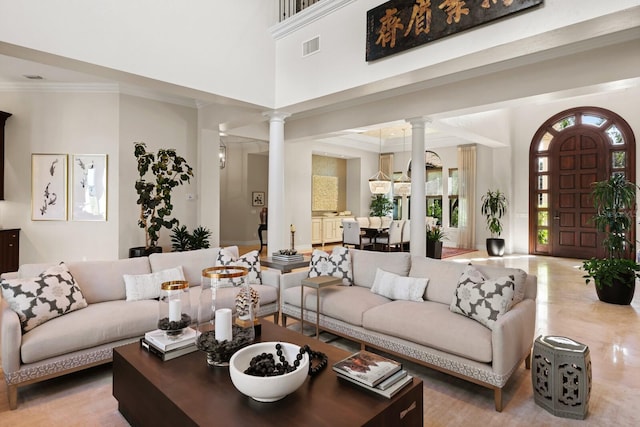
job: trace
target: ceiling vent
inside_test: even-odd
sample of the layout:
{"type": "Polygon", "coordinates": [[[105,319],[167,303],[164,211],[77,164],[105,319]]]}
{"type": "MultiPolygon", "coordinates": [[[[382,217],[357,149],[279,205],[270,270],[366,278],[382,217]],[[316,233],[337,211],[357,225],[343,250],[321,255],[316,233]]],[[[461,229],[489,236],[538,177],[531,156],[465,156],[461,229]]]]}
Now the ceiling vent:
{"type": "Polygon", "coordinates": [[[23,77],[24,77],[31,80],[43,80],[44,78],[42,76],[38,75],[23,75],[23,77]]]}
{"type": "Polygon", "coordinates": [[[320,46],[319,45],[319,36],[316,36],[316,37],[307,41],[303,42],[303,57],[306,56],[310,55],[318,51],[319,51],[320,46]]]}

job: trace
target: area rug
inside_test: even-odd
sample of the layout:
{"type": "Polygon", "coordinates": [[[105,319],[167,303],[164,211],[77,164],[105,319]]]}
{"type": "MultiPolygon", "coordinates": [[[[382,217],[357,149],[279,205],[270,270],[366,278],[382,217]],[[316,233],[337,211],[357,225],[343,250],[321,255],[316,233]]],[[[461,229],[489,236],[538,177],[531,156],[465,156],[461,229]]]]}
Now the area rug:
{"type": "Polygon", "coordinates": [[[443,247],[442,249],[442,253],[441,257],[442,259],[464,254],[467,253],[474,252],[477,250],[473,249],[459,248],[443,247]]]}

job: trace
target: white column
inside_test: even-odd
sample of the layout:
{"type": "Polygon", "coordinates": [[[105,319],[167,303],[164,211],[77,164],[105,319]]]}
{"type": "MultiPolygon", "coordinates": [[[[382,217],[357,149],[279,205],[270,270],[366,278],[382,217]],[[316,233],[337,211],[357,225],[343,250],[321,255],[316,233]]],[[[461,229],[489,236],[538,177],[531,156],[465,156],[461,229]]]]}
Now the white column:
{"type": "Polygon", "coordinates": [[[206,129],[201,129],[199,134],[198,153],[198,163],[195,169],[197,178],[197,184],[198,188],[196,200],[188,202],[189,206],[198,206],[197,224],[209,228],[212,232],[211,247],[215,247],[220,246],[220,170],[215,159],[218,159],[219,147],[220,140],[218,131],[206,129]]]}
{"type": "Polygon", "coordinates": [[[284,185],[285,169],[284,132],[284,124],[285,120],[291,114],[275,111],[264,113],[264,116],[269,118],[270,129],[269,130],[269,172],[268,193],[267,197],[268,201],[268,211],[267,254],[270,255],[274,252],[281,249],[287,249],[289,246],[289,229],[286,225],[284,185]]]}
{"type": "Polygon", "coordinates": [[[411,215],[410,251],[412,256],[426,256],[426,231],[425,220],[426,214],[425,155],[425,124],[431,121],[425,117],[416,117],[405,120],[412,125],[412,146],[411,189],[411,215]]]}

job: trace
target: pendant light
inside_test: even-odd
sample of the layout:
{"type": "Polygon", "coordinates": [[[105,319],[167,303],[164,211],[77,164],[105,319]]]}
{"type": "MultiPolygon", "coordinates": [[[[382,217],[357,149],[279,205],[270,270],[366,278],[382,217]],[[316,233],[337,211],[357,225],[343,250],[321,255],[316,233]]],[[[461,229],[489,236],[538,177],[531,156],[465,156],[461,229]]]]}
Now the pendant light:
{"type": "MultiPolygon", "coordinates": [[[[401,176],[396,180],[394,182],[393,186],[395,195],[404,196],[410,195],[411,191],[411,180],[403,170],[401,176]]],[[[406,129],[403,129],[403,152],[406,152],[406,129]]]]}
{"type": "Polygon", "coordinates": [[[369,179],[369,186],[371,193],[376,194],[387,194],[391,189],[391,180],[387,175],[382,172],[381,157],[380,155],[382,150],[382,131],[380,128],[380,136],[379,141],[380,145],[379,158],[379,168],[378,172],[369,179]]]}

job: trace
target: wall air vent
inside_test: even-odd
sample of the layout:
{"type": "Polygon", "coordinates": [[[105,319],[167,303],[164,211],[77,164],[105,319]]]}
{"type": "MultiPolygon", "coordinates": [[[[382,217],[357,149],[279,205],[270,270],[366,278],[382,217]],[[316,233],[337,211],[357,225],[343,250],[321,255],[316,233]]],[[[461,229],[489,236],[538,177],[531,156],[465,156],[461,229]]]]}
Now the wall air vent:
{"type": "Polygon", "coordinates": [[[319,40],[319,36],[314,37],[314,38],[307,41],[303,42],[303,57],[306,56],[310,55],[318,51],[319,51],[320,45],[319,40]]]}
{"type": "Polygon", "coordinates": [[[35,80],[43,80],[44,78],[42,76],[38,75],[23,75],[26,79],[35,80]]]}

